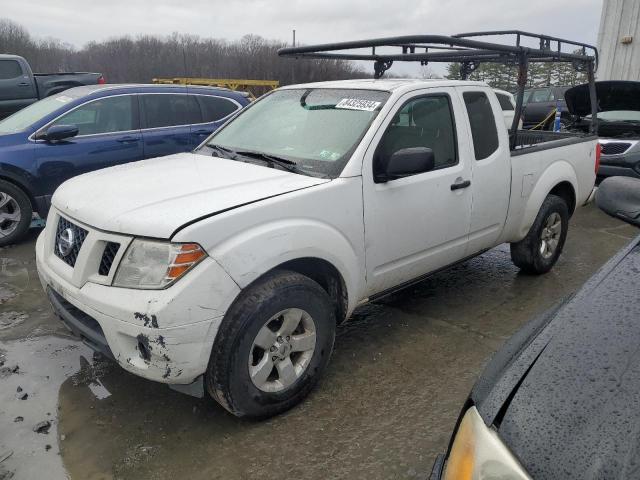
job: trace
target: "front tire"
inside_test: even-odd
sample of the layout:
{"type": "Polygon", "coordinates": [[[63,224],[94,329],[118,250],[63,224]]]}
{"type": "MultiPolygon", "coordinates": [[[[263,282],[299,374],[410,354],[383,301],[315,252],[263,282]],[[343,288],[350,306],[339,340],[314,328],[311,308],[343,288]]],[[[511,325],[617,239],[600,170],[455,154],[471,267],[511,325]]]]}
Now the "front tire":
{"type": "Polygon", "coordinates": [[[555,264],[562,251],[565,242],[568,229],[569,211],[566,201],[555,195],[548,195],[542,205],[534,222],[525,238],[519,242],[510,244],[512,262],[523,271],[532,274],[540,274],[547,273],[555,264]]]}
{"type": "Polygon", "coordinates": [[[239,417],[266,418],[288,410],[301,401],[312,389],[326,368],[332,351],[335,337],[336,320],[333,302],[320,285],[307,277],[292,271],[280,270],[268,274],[244,291],[228,311],[220,326],[213,346],[209,364],[205,377],[205,383],[208,394],[230,412],[239,417]]]}
{"type": "Polygon", "coordinates": [[[0,179],[0,247],[15,243],[21,239],[30,227],[32,215],[32,206],[28,196],[18,187],[13,184],[0,179]]]}

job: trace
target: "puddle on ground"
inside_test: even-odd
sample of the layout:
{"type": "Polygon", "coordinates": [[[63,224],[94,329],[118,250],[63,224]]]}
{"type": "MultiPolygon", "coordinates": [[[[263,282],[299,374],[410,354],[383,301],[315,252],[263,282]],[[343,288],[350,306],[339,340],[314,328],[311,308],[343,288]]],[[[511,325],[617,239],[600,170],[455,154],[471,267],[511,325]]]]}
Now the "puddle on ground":
{"type": "MultiPolygon", "coordinates": [[[[0,441],[0,479],[33,479],[42,478],[45,471],[47,480],[60,480],[68,478],[60,456],[59,441],[65,441],[58,438],[58,394],[60,387],[65,380],[81,372],[81,361],[92,369],[90,363],[93,353],[83,344],[70,338],[48,336],[0,343],[0,441]]],[[[7,315],[3,313],[0,317],[0,329],[3,320],[7,315]]],[[[8,312],[10,316],[17,312],[8,312]]]]}

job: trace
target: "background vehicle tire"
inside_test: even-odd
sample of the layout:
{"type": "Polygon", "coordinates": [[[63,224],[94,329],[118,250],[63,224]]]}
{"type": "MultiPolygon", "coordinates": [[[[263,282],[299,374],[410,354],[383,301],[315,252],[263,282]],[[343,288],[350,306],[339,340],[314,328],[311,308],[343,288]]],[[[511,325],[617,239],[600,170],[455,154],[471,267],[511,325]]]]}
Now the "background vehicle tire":
{"type": "Polygon", "coordinates": [[[563,248],[566,238],[568,228],[569,210],[565,201],[560,197],[553,195],[548,195],[544,201],[533,224],[525,238],[519,242],[510,244],[511,257],[514,264],[522,270],[528,273],[535,274],[547,273],[555,264],[563,248]]]}
{"type": "Polygon", "coordinates": [[[312,389],[326,368],[333,348],[336,327],[335,310],[332,300],[320,285],[307,277],[291,271],[279,270],[266,275],[240,295],[226,314],[217,333],[205,378],[206,389],[210,395],[232,414],[240,417],[265,418],[286,411],[301,401],[312,389]]]}
{"type": "Polygon", "coordinates": [[[31,223],[32,215],[32,208],[31,203],[27,195],[18,187],[4,180],[0,180],[0,247],[12,244],[20,240],[28,230],[31,223]]]}

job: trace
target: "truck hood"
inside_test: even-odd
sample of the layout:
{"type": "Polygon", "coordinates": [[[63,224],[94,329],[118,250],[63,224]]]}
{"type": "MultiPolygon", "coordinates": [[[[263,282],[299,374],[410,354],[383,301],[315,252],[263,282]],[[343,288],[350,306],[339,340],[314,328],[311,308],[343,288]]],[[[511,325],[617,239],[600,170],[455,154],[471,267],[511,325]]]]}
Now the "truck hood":
{"type": "MultiPolygon", "coordinates": [[[[640,82],[630,81],[603,81],[595,83],[598,102],[598,112],[624,110],[640,111],[640,82]]],[[[573,87],[565,92],[565,98],[568,111],[572,114],[583,117],[591,114],[591,108],[588,83],[573,87]]]]}
{"type": "Polygon", "coordinates": [[[96,171],[73,178],[62,184],[56,191],[52,200],[54,207],[68,216],[95,228],[111,232],[159,238],[169,238],[184,225],[193,221],[265,199],[331,181],[326,179],[305,176],[263,166],[191,153],[182,153],[169,156],[136,162],[96,171]]]}

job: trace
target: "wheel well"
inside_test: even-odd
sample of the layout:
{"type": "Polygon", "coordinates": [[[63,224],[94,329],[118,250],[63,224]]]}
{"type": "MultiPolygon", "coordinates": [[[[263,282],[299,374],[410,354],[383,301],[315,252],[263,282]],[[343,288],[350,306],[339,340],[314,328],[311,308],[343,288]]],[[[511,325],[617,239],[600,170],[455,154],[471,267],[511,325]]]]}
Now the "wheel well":
{"type": "Polygon", "coordinates": [[[575,209],[576,203],[576,197],[575,192],[573,187],[570,182],[565,181],[555,186],[549,193],[550,194],[555,195],[563,199],[567,204],[569,211],[570,216],[572,215],[575,209]]]}
{"type": "Polygon", "coordinates": [[[319,284],[335,302],[335,310],[337,322],[339,324],[346,320],[346,316],[348,307],[348,294],[344,280],[338,270],[329,262],[319,258],[308,257],[293,260],[283,263],[274,269],[285,269],[297,272],[310,278],[319,284]]]}
{"type": "Polygon", "coordinates": [[[31,204],[32,210],[36,211],[35,210],[36,205],[34,196],[32,194],[25,186],[18,182],[13,179],[13,178],[0,175],[0,180],[5,181],[13,185],[21,190],[28,197],[31,204]]]}

